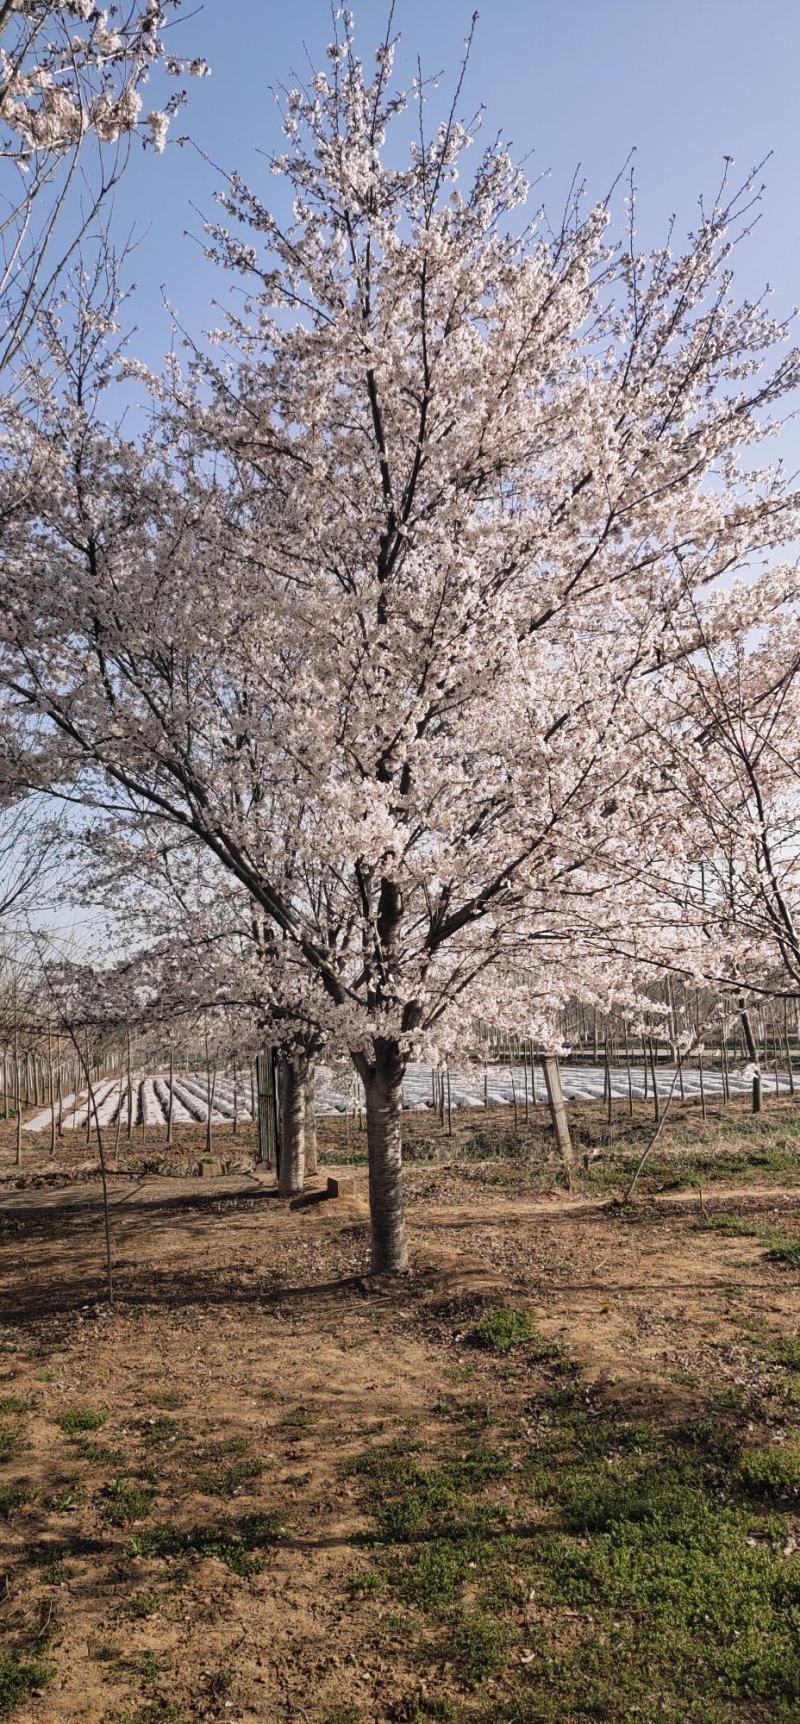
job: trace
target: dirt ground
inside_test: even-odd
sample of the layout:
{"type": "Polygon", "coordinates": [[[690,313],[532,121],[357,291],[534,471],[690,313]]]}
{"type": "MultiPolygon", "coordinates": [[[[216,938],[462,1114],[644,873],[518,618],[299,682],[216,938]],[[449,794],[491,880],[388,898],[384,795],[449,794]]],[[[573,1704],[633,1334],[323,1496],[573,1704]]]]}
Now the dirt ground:
{"type": "MultiPolygon", "coordinates": [[[[0,1127],[0,1557],[6,1654],[0,1654],[0,1713],[30,1724],[186,1724],[195,1718],[349,1724],[438,1719],[723,1721],[800,1718],[800,1678],[784,1654],[777,1674],[758,1633],[765,1600],[786,1632],[799,1620],[800,1348],[796,1338],[800,1279],[800,1110],[779,1103],[764,1125],[735,1112],[704,1122],[682,1114],[634,1206],[618,1200],[646,1130],[644,1115],[609,1147],[598,1111],[576,1110],[576,1132],[593,1156],[574,1198],[565,1194],[543,1122],[514,1139],[507,1117],[459,1119],[453,1139],[427,1119],[410,1123],[407,1177],[412,1273],[391,1286],[370,1280],[363,1136],[340,1121],[322,1124],[320,1189],[334,1166],[355,1182],[344,1198],[285,1205],[254,1172],[248,1131],[213,1152],[234,1166],[225,1178],[193,1178],[205,1133],[185,1127],[170,1151],[157,1131],[123,1149],[111,1180],[114,1305],[107,1303],[96,1159],[86,1145],[24,1140],[24,1168],[15,1169],[12,1127],[0,1127]],[[734,1546],[715,1549],[703,1611],[693,1595],[671,1626],[652,1568],[638,1569],[634,1599],[605,1564],[620,1517],[600,1524],[575,1504],[587,1480],[594,1500],[623,1477],[630,1491],[669,1465],[683,1495],[666,1530],[654,1565],[681,1546],[691,1496],[693,1550],[712,1560],[696,1504],[722,1503],[734,1546]],[[586,1631],[594,1644],[586,1681],[575,1681],[586,1631]],[[685,1681],[705,1656],[709,1679],[690,1694],[685,1681]],[[716,1669],[711,1641],[722,1632],[731,1651],[716,1669]],[[643,1598],[653,1662],[642,1671],[643,1598]]],[[[640,1516],[624,1561],[644,1562],[640,1516]]]]}

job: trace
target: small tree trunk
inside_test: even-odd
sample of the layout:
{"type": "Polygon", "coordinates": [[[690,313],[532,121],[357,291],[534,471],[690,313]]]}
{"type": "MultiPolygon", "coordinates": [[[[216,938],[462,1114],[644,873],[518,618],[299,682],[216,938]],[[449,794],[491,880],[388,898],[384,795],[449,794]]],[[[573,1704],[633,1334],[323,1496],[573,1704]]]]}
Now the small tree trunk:
{"type": "Polygon", "coordinates": [[[574,1177],[574,1166],[573,1151],[557,1056],[542,1053],[541,1060],[544,1073],[550,1111],[559,1150],[563,1160],[569,1192],[573,1191],[574,1177]]]}
{"type": "Polygon", "coordinates": [[[52,1045],[52,1033],[48,1027],[48,1068],[49,1090],[50,1122],[50,1151],[51,1159],[55,1158],[56,1140],[55,1096],[52,1045]]]}
{"type": "Polygon", "coordinates": [[[654,1117],[657,1123],[660,1118],[660,1102],[657,1078],[656,1061],[653,1038],[649,1038],[649,1046],[650,1068],[651,1072],[653,1089],[654,1117]]]}
{"type": "MultiPolygon", "coordinates": [[[[88,1150],[91,1140],[92,1116],[91,1102],[92,1100],[91,1077],[87,1075],[87,1083],[89,1087],[87,1091],[87,1106],[85,1132],[85,1142],[88,1150]]],[[[85,1068],[88,1075],[91,1070],[91,1056],[89,1042],[87,1035],[86,1042],[85,1068]]]]}
{"type": "Polygon", "coordinates": [[[316,1117],[315,1106],[315,1067],[313,1062],[309,1062],[305,1085],[305,1171],[307,1175],[317,1176],[318,1171],[316,1117]]]}
{"type": "Polygon", "coordinates": [[[207,1155],[211,1156],[213,1138],[212,1127],[212,1117],[216,1083],[216,1062],[214,1062],[213,1071],[207,1060],[207,1110],[206,1133],[206,1145],[207,1155]]]}
{"type": "Polygon", "coordinates": [[[124,1080],[122,1071],[120,1071],[119,1086],[119,1101],[116,1116],[115,1139],[114,1147],[115,1163],[118,1168],[119,1165],[119,1150],[123,1111],[124,1099],[124,1080]]]}
{"type": "Polygon", "coordinates": [[[306,1060],[301,1054],[281,1058],[280,1086],[281,1146],[278,1188],[281,1196],[288,1197],[299,1195],[303,1190],[305,1165],[306,1060]]]}
{"type": "Polygon", "coordinates": [[[260,1164],[271,1168],[276,1165],[274,1073],[272,1049],[265,1048],[257,1053],[255,1062],[256,1092],[254,1103],[254,1116],[257,1128],[257,1157],[260,1164]]]}
{"type": "Polygon", "coordinates": [[[762,1109],[762,1095],[760,1095],[760,1078],[759,1049],[755,1043],[752,1022],[744,1000],[740,1000],[740,1013],[741,1035],[745,1041],[749,1063],[756,1066],[753,1072],[753,1114],[759,1114],[762,1109]]]}
{"type": "Polygon", "coordinates": [[[371,1254],[371,1270],[377,1274],[403,1272],[409,1264],[405,1228],[401,1144],[402,1088],[405,1062],[399,1043],[393,1039],[375,1038],[373,1061],[361,1055],[354,1057],[363,1082],[366,1096],[370,1207],[372,1231],[371,1254]]]}
{"type": "Polygon", "coordinates": [[[167,1122],[167,1145],[171,1147],[173,1140],[173,1091],[174,1069],[174,1057],[173,1050],[170,1048],[169,1069],[169,1088],[167,1122]]]}
{"type": "Polygon", "coordinates": [[[787,1065],[789,1092],[792,1097],[795,1093],[794,1076],[792,1066],[791,1052],[789,1039],[788,1018],[788,1011],[787,1002],[784,1000],[783,1026],[784,1030],[784,1037],[787,1065]]]}
{"type": "Polygon", "coordinates": [[[15,1084],[16,1128],[16,1149],[15,1158],[17,1167],[21,1165],[22,1157],[22,1139],[21,1132],[22,1118],[21,1085],[20,1064],[19,1060],[17,1034],[15,1028],[14,1051],[15,1084]]]}
{"type": "MultiPolygon", "coordinates": [[[[725,1104],[730,1100],[729,1075],[728,1070],[727,1043],[727,1034],[723,1029],[721,1043],[721,1065],[723,1096],[723,1100],[725,1104]]],[[[759,1097],[760,1095],[760,1084],[759,1086],[759,1097]]]]}

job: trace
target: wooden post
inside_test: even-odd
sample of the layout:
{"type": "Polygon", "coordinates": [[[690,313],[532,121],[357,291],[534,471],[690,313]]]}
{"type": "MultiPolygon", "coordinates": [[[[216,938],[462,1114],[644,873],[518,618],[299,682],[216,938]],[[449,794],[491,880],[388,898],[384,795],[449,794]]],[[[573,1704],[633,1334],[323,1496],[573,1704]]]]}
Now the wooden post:
{"type": "Polygon", "coordinates": [[[559,1065],[556,1056],[543,1053],[541,1057],[547,1092],[549,1108],[558,1146],[564,1165],[569,1192],[572,1192],[574,1183],[574,1168],[573,1151],[566,1108],[561,1081],[559,1065]]]}
{"type": "Polygon", "coordinates": [[[207,1072],[207,1110],[206,1133],[206,1151],[210,1157],[212,1146],[212,1115],[216,1084],[216,1077],[217,1073],[216,1060],[211,1066],[207,1058],[206,1062],[207,1072]]]}
{"type": "Polygon", "coordinates": [[[309,1059],[305,1082],[305,1172],[307,1176],[316,1176],[318,1172],[316,1107],[316,1072],[314,1059],[309,1059]]]}
{"type": "Polygon", "coordinates": [[[787,1065],[789,1092],[792,1097],[795,1092],[794,1077],[792,1065],[788,1023],[788,1004],[785,999],[783,1004],[784,1008],[783,1014],[784,1022],[784,1037],[787,1065]]]}
{"type": "Polygon", "coordinates": [[[649,1037],[649,1044],[650,1066],[653,1086],[654,1106],[654,1118],[657,1123],[660,1117],[660,1105],[658,1088],[653,1041],[653,1037],[649,1037]]]}
{"type": "MultiPolygon", "coordinates": [[[[722,1077],[723,1097],[726,1104],[729,1100],[730,1096],[727,1051],[727,1033],[723,1026],[721,1034],[721,1057],[722,1077]]],[[[760,1097],[761,1091],[759,1082],[759,1109],[760,1107],[760,1097]]],[[[754,1086],[754,1105],[755,1103],[755,1084],[754,1086]]]]}

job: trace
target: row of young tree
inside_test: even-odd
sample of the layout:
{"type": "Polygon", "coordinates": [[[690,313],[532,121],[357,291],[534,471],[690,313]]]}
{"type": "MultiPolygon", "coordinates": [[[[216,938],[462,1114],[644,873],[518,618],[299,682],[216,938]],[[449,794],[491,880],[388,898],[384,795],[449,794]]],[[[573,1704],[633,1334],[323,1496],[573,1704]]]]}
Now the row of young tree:
{"type": "MultiPolygon", "coordinates": [[[[500,136],[478,148],[479,123],[460,120],[464,68],[448,112],[420,74],[408,99],[395,87],[392,15],[370,70],[358,58],[350,12],[339,10],[325,70],[282,96],[285,148],[268,163],[283,184],[273,206],[234,169],[223,180],[206,247],[236,289],[210,337],[182,337],[160,375],[137,366],[118,330],[119,289],[111,253],[102,244],[64,292],[44,292],[18,353],[2,409],[0,671],[6,797],[41,794],[81,810],[73,842],[90,898],[124,908],[128,928],[170,929],[153,954],[179,997],[199,988],[253,1010],[282,1061],[287,1190],[301,1184],[307,1070],[324,1047],[348,1051],[366,1092],[373,1268],[393,1272],[407,1265],[401,1170],[401,1083],[412,1050],[456,1050],[476,1018],[558,1051],[558,1015],[568,999],[633,1016],[656,976],[726,991],[751,1036],[748,1001],[800,991],[798,799],[800,772],[800,614],[794,554],[800,492],[769,446],[792,409],[800,371],[789,323],[734,289],[733,258],[755,221],[759,174],[720,188],[685,241],[642,252],[632,187],[617,225],[617,196],[592,204],[579,188],[553,226],[500,136]],[[119,378],[145,383],[150,417],[141,436],[113,420],[119,378]]],[[[704,1026],[684,1025],[687,1048],[704,1026]]]]}

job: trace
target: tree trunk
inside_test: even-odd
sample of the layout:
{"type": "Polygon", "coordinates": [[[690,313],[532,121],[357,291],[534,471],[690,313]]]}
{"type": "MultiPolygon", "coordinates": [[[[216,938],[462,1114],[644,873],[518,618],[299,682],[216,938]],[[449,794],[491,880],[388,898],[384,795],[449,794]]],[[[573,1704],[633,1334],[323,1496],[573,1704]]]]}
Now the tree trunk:
{"type": "Polygon", "coordinates": [[[762,1084],[758,1052],[755,1038],[749,1013],[743,998],[739,1000],[740,1022],[742,1032],[749,1061],[755,1069],[752,1080],[752,1110],[754,1114],[762,1112],[762,1084]]]}
{"type": "Polygon", "coordinates": [[[298,1195],[303,1191],[305,1166],[305,1127],[307,1062],[303,1056],[296,1054],[290,1057],[283,1056],[280,1063],[280,1079],[281,1147],[278,1188],[281,1195],[287,1197],[298,1195]]]}
{"type": "Polygon", "coordinates": [[[16,1139],[16,1146],[15,1159],[17,1167],[21,1165],[22,1157],[22,1147],[21,1128],[22,1116],[20,1064],[18,1050],[17,1032],[15,1027],[14,1054],[15,1078],[16,1139]]]}
{"type": "Polygon", "coordinates": [[[359,1055],[356,1063],[365,1087],[369,1168],[369,1189],[372,1235],[371,1250],[371,1271],[377,1274],[403,1272],[409,1264],[405,1228],[401,1143],[402,1085],[405,1063],[398,1041],[376,1038],[374,1045],[374,1061],[359,1055]]]}
{"type": "Polygon", "coordinates": [[[568,1190],[572,1192],[574,1184],[574,1159],[567,1112],[563,1094],[558,1060],[556,1056],[542,1053],[541,1059],[546,1085],[549,1107],[558,1147],[562,1157],[567,1180],[568,1190]]]}
{"type": "Polygon", "coordinates": [[[265,1048],[256,1055],[255,1067],[256,1073],[256,1091],[254,1112],[257,1128],[258,1158],[259,1163],[270,1168],[276,1166],[275,1093],[275,1069],[272,1049],[265,1048]]]}
{"type": "Polygon", "coordinates": [[[315,1099],[315,1066],[313,1062],[309,1062],[305,1085],[305,1171],[307,1175],[317,1176],[318,1171],[315,1099]]]}
{"type": "Polygon", "coordinates": [[[173,1110],[174,1094],[173,1090],[174,1076],[174,1054],[172,1048],[170,1048],[169,1065],[169,1087],[168,1102],[167,1125],[167,1145],[171,1147],[173,1140],[173,1110]]]}

